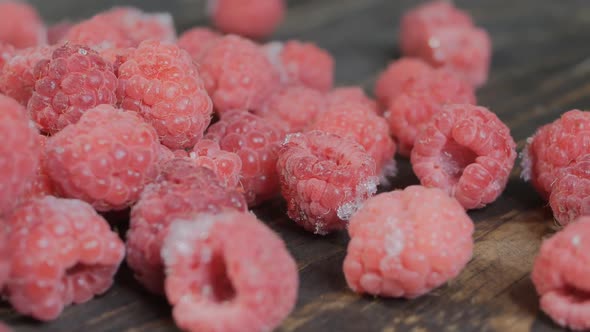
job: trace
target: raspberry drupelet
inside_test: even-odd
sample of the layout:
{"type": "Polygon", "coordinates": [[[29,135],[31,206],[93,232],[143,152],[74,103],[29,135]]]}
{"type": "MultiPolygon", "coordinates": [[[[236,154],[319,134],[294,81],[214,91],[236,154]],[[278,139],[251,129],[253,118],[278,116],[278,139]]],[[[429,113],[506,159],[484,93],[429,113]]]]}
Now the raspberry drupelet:
{"type": "Polygon", "coordinates": [[[251,213],[227,212],[215,215],[200,215],[190,219],[175,221],[163,244],[162,255],[166,268],[166,276],[165,287],[168,300],[173,306],[173,316],[176,323],[181,329],[188,331],[211,332],[272,331],[287,317],[294,307],[297,297],[299,281],[296,263],[289,253],[282,239],[251,213]]]}
{"type": "Polygon", "coordinates": [[[16,100],[24,106],[27,106],[28,102],[32,95],[36,80],[33,73],[36,65],[39,61],[50,59],[53,52],[53,48],[48,46],[42,46],[19,50],[5,63],[3,68],[0,72],[0,92],[16,100]]]}
{"type": "Polygon", "coordinates": [[[384,71],[379,76],[375,85],[375,95],[381,106],[387,108],[396,97],[404,92],[404,88],[407,83],[425,76],[429,76],[433,72],[433,68],[425,62],[417,58],[401,58],[390,63],[384,71]]]}
{"type": "Polygon", "coordinates": [[[367,200],[359,211],[351,218],[348,229],[350,240],[343,266],[344,273],[349,287],[357,293],[389,297],[414,298],[425,294],[457,276],[472,257],[474,242],[472,236],[474,229],[473,223],[460,204],[440,189],[411,186],[405,189],[381,194],[367,200]]]}
{"type": "Polygon", "coordinates": [[[8,300],[17,312],[34,317],[39,320],[48,321],[57,318],[65,307],[73,303],[78,304],[83,303],[107,291],[113,283],[113,277],[124,257],[125,248],[123,243],[115,232],[111,231],[109,224],[86,203],[78,200],[57,198],[48,196],[30,202],[18,208],[6,221],[9,232],[8,244],[13,256],[11,273],[5,289],[8,300]]]}
{"type": "Polygon", "coordinates": [[[377,104],[374,100],[367,96],[365,92],[361,87],[351,86],[342,87],[336,88],[332,90],[326,94],[326,101],[328,105],[327,108],[335,107],[335,105],[340,104],[354,103],[363,105],[361,106],[371,110],[376,114],[380,114],[382,113],[377,104]]]}
{"type": "Polygon", "coordinates": [[[0,1],[0,42],[4,42],[10,44],[19,49],[43,45],[47,43],[47,30],[41,18],[33,6],[21,1],[10,1],[0,1]]]}
{"type": "Polygon", "coordinates": [[[135,111],[156,129],[162,144],[174,149],[192,148],[197,141],[202,138],[204,132],[211,121],[212,103],[206,91],[196,66],[187,52],[172,44],[163,43],[156,41],[145,41],[127,57],[126,61],[121,64],[118,70],[119,86],[119,95],[122,109],[135,111]]]}
{"type": "Polygon", "coordinates": [[[5,63],[8,61],[15,55],[16,51],[14,47],[10,44],[6,43],[0,41],[0,75],[1,73],[5,63]]]}
{"type": "Polygon", "coordinates": [[[196,165],[207,168],[213,171],[213,172],[226,188],[234,189],[237,188],[241,190],[240,177],[242,166],[242,161],[239,156],[235,153],[227,151],[221,149],[218,142],[208,139],[201,139],[195,146],[189,155],[191,159],[195,161],[196,165]]]}
{"type": "Polygon", "coordinates": [[[286,10],[286,5],[284,0],[207,0],[207,9],[214,26],[224,32],[244,36],[249,38],[260,39],[264,38],[272,34],[284,18],[286,10]]]}
{"type": "Polygon", "coordinates": [[[350,217],[366,199],[375,194],[378,181],[374,159],[366,152],[362,146],[350,138],[346,138],[316,130],[300,134],[290,134],[281,149],[276,167],[280,177],[282,194],[288,205],[288,216],[305,229],[316,234],[324,235],[337,230],[345,228],[350,217]]]}
{"type": "Polygon", "coordinates": [[[572,222],[581,216],[590,216],[590,153],[579,158],[569,166],[562,169],[559,173],[555,182],[552,186],[549,201],[555,219],[560,225],[565,226],[572,222]]]}
{"type": "Polygon", "coordinates": [[[498,198],[505,188],[516,157],[516,145],[510,134],[510,130],[496,115],[485,108],[478,106],[457,104],[445,106],[441,112],[435,115],[417,136],[411,157],[412,167],[423,186],[440,188],[456,199],[467,209],[474,209],[481,208],[494,201],[498,198]]]}
{"type": "Polygon", "coordinates": [[[135,113],[121,110],[108,105],[101,105],[84,113],[78,122],[68,126],[48,140],[46,148],[46,164],[48,173],[60,193],[67,197],[82,199],[91,204],[99,211],[119,210],[128,207],[137,200],[145,185],[154,180],[158,172],[157,167],[161,152],[155,130],[135,113]]]}
{"type": "Polygon", "coordinates": [[[590,290],[590,283],[588,277],[590,273],[590,217],[581,217],[550,238],[544,241],[534,263],[531,278],[540,297],[540,308],[559,326],[581,331],[590,329],[590,312],[588,305],[590,290]]]}
{"type": "Polygon", "coordinates": [[[195,27],[184,32],[178,39],[177,45],[189,53],[195,62],[199,62],[207,49],[222,38],[221,34],[213,30],[206,27],[195,27]]]}

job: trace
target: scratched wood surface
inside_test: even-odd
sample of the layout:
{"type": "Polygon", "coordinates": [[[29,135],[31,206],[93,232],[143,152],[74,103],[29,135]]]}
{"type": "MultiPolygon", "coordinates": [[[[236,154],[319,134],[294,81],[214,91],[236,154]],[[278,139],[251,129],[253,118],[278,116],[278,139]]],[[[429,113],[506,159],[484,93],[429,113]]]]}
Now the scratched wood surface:
{"type": "MultiPolygon", "coordinates": [[[[348,238],[342,233],[323,238],[304,233],[285,217],[283,204],[279,201],[270,203],[255,212],[284,238],[299,267],[301,282],[297,307],[279,331],[558,331],[547,317],[540,313],[529,274],[535,254],[543,237],[551,234],[551,215],[531,187],[517,178],[520,169],[516,168],[505,192],[498,201],[484,209],[470,213],[476,224],[474,258],[458,278],[430,294],[415,300],[389,300],[358,296],[347,290],[341,268],[348,238]]],[[[469,10],[477,22],[491,33],[494,45],[493,67],[489,83],[478,92],[479,103],[492,108],[510,127],[521,149],[525,139],[540,125],[551,121],[564,111],[573,108],[587,108],[590,101],[590,4],[585,0],[480,0],[474,1],[462,0],[458,5],[469,10]]],[[[297,38],[316,42],[336,56],[336,83],[361,85],[370,91],[377,74],[393,58],[399,56],[397,46],[397,23],[402,12],[418,2],[407,0],[289,0],[289,15],[274,38],[280,39],[297,38]]],[[[123,267],[112,290],[105,295],[87,304],[68,308],[58,321],[44,325],[18,316],[4,306],[0,307],[0,317],[19,331],[176,331],[165,300],[148,294],[134,281],[128,269],[123,267]]],[[[64,18],[77,19],[122,2],[149,10],[167,10],[174,14],[179,30],[207,23],[202,1],[178,0],[159,1],[149,0],[88,2],[71,0],[35,0],[45,19],[51,22],[64,18]]],[[[388,190],[417,183],[407,162],[400,159],[401,172],[388,190]]]]}

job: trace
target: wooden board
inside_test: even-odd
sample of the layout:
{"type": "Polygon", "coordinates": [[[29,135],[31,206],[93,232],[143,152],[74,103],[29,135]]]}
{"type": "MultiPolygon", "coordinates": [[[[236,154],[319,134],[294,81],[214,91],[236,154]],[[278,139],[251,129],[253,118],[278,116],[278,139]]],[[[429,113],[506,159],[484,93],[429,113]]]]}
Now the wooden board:
{"type": "MultiPolygon", "coordinates": [[[[342,233],[323,238],[304,233],[285,217],[283,204],[279,201],[267,204],[255,212],[283,237],[299,266],[301,282],[297,307],[279,331],[554,331],[559,329],[538,310],[537,298],[529,274],[533,260],[543,237],[551,234],[552,216],[532,188],[517,177],[521,169],[516,168],[503,196],[487,208],[469,213],[476,223],[474,258],[458,278],[430,294],[415,300],[389,300],[357,296],[348,290],[341,269],[348,237],[342,233]]],[[[479,103],[492,109],[510,126],[520,148],[537,127],[552,120],[569,108],[587,108],[590,98],[590,44],[587,39],[590,28],[590,6],[586,0],[481,0],[473,1],[463,0],[456,3],[471,12],[477,22],[492,34],[494,46],[493,67],[489,83],[478,92],[479,103]]],[[[331,51],[336,59],[336,74],[338,85],[355,84],[370,89],[378,72],[383,69],[388,61],[397,56],[397,26],[401,13],[418,2],[406,0],[293,0],[285,23],[275,37],[279,39],[296,38],[313,41],[331,51]]],[[[18,331],[176,331],[165,300],[148,294],[135,282],[127,268],[123,267],[112,290],[105,295],[87,304],[68,308],[58,321],[43,325],[18,316],[6,306],[0,307],[0,319],[6,321],[18,331]]],[[[170,10],[175,16],[179,30],[206,23],[202,1],[180,0],[99,1],[93,4],[87,1],[61,0],[35,0],[36,4],[48,20],[55,21],[63,17],[79,18],[116,4],[126,3],[151,10],[170,10]]],[[[400,173],[388,190],[417,183],[406,160],[399,160],[400,173]]]]}

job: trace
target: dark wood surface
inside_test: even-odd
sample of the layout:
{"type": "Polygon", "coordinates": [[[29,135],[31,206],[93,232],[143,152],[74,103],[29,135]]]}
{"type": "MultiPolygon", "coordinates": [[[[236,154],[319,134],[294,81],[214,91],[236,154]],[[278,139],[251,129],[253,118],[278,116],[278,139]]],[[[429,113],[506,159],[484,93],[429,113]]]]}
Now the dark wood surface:
{"type": "MultiPolygon", "coordinates": [[[[529,185],[519,179],[517,166],[503,196],[487,208],[469,213],[476,223],[474,258],[457,279],[427,295],[412,301],[357,296],[348,290],[341,269],[348,239],[344,233],[321,238],[305,233],[287,219],[281,201],[270,203],[257,210],[257,214],[284,238],[299,267],[301,282],[297,307],[279,331],[554,331],[559,329],[538,310],[537,298],[529,276],[533,260],[542,239],[552,233],[552,216],[529,185]]],[[[540,125],[551,121],[564,111],[573,108],[587,108],[590,98],[590,4],[585,0],[463,0],[456,3],[470,12],[478,23],[490,32],[494,43],[493,66],[488,84],[478,92],[479,103],[492,109],[509,125],[520,150],[526,138],[540,125]]],[[[313,41],[332,52],[336,59],[336,78],[339,85],[356,84],[371,90],[376,75],[391,59],[399,56],[397,46],[397,27],[401,13],[418,2],[406,0],[289,0],[289,13],[286,21],[276,35],[277,39],[295,38],[313,41]]],[[[123,267],[113,288],[105,295],[86,304],[68,308],[56,322],[41,324],[17,315],[4,306],[0,308],[0,320],[5,320],[18,331],[176,331],[166,300],[148,294],[135,282],[127,268],[123,267]]],[[[150,10],[166,10],[174,13],[179,30],[206,23],[202,1],[178,0],[145,0],[123,1],[105,0],[92,4],[88,1],[60,0],[35,0],[36,4],[50,23],[63,18],[77,19],[113,5],[126,3],[150,10]]],[[[417,183],[407,162],[400,160],[400,175],[393,180],[392,189],[417,183]]]]}

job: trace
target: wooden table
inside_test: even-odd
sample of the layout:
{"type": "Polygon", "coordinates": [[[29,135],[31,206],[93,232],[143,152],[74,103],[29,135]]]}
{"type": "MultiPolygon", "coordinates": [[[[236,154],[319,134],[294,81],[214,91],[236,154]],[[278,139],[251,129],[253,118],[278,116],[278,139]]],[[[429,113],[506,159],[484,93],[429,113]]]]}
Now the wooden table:
{"type": "MultiPolygon", "coordinates": [[[[411,301],[357,296],[347,289],[341,269],[348,237],[343,233],[320,238],[303,232],[285,217],[282,202],[269,203],[255,212],[283,237],[299,266],[301,282],[297,307],[279,330],[284,331],[551,331],[559,329],[538,310],[537,297],[528,274],[542,238],[552,233],[552,216],[531,187],[519,179],[517,166],[503,196],[487,208],[469,213],[476,223],[474,258],[457,279],[425,296],[411,301]]],[[[491,33],[494,45],[493,66],[489,83],[478,92],[479,103],[489,107],[510,126],[520,148],[537,127],[554,119],[564,110],[587,107],[590,100],[590,6],[586,0],[480,0],[474,1],[462,0],[458,5],[469,10],[477,22],[491,33]]],[[[396,37],[399,18],[403,11],[417,3],[409,0],[294,0],[289,2],[289,16],[275,37],[279,39],[296,38],[313,41],[330,50],[336,59],[336,78],[339,85],[361,85],[370,90],[377,74],[391,59],[399,56],[396,37]]],[[[149,295],[135,282],[127,268],[123,267],[112,290],[105,295],[86,304],[68,308],[58,321],[44,325],[16,315],[5,306],[0,309],[0,319],[5,320],[18,331],[176,331],[165,299],[149,295]]],[[[100,4],[73,0],[35,0],[46,20],[55,21],[64,17],[75,19],[124,2],[150,10],[169,10],[175,15],[179,29],[206,24],[202,1],[178,0],[101,1],[100,4]]],[[[406,160],[399,160],[401,172],[393,181],[393,189],[417,183],[406,160]]]]}

